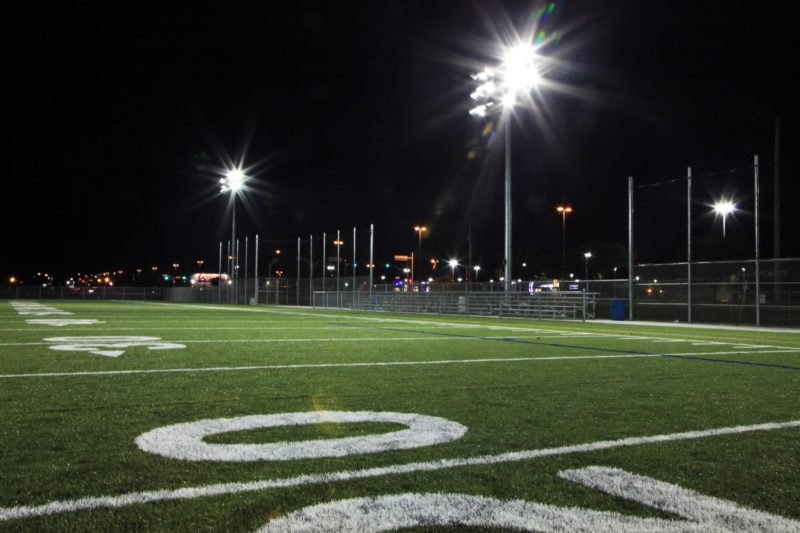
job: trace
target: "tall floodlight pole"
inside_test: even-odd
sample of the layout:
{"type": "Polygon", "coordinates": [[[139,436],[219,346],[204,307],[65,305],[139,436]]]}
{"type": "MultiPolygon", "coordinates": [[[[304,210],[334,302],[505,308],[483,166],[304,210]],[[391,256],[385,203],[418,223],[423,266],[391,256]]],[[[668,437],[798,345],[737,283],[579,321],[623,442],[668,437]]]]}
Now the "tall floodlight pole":
{"type": "Polygon", "coordinates": [[[574,211],[571,206],[560,206],[562,205],[556,207],[556,211],[561,214],[562,218],[562,271],[561,273],[563,277],[566,273],[566,241],[565,232],[566,216],[574,211]]]}
{"type": "Polygon", "coordinates": [[[258,305],[258,267],[259,245],[259,236],[257,233],[255,236],[255,248],[254,275],[255,279],[254,286],[254,301],[255,305],[258,305]]]}
{"type": "Polygon", "coordinates": [[[589,282],[588,267],[589,261],[592,257],[592,253],[590,252],[586,252],[584,253],[585,263],[585,285],[586,291],[588,294],[589,286],[589,282]]]}
{"type": "Polygon", "coordinates": [[[511,131],[511,112],[520,97],[530,97],[531,90],[535,88],[540,79],[536,49],[529,43],[520,43],[507,49],[501,66],[497,69],[487,68],[471,77],[480,84],[470,96],[480,104],[469,111],[472,116],[485,117],[498,111],[502,111],[501,120],[505,139],[504,220],[504,286],[506,293],[510,292],[512,276],[512,242],[511,131]]]}
{"type": "Polygon", "coordinates": [[[313,306],[313,250],[313,233],[309,237],[309,303],[309,307],[313,306]]]}
{"type": "Polygon", "coordinates": [[[248,283],[248,274],[249,256],[248,258],[249,252],[248,248],[249,246],[249,238],[250,237],[246,236],[245,241],[245,267],[244,290],[244,297],[245,301],[242,303],[247,304],[247,299],[248,289],[247,291],[248,283]]]}
{"type": "MultiPolygon", "coordinates": [[[[241,168],[234,168],[228,170],[223,178],[220,179],[220,189],[222,193],[230,193],[230,200],[232,205],[231,238],[231,247],[236,246],[236,196],[243,187],[247,178],[241,168]]],[[[231,257],[231,278],[235,280],[235,267],[238,257],[231,257]]],[[[233,252],[234,256],[238,251],[238,249],[233,252]]],[[[236,288],[234,282],[234,292],[236,288]]]]}
{"type": "Polygon", "coordinates": [[[217,280],[218,282],[217,287],[218,291],[218,303],[221,303],[221,292],[222,288],[221,284],[222,280],[221,276],[222,272],[222,241],[219,244],[219,257],[218,272],[218,276],[217,280]]]}
{"type": "Polygon", "coordinates": [[[421,280],[422,278],[422,263],[421,246],[422,234],[428,230],[425,226],[418,225],[414,227],[414,231],[418,233],[418,249],[417,260],[418,266],[416,275],[412,271],[412,284],[415,278],[421,280]]]}

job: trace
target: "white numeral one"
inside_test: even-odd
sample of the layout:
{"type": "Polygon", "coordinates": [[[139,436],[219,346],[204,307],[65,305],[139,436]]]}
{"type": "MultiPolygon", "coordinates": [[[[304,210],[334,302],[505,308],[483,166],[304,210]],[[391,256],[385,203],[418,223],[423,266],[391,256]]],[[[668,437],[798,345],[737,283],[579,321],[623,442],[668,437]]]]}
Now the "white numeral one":
{"type": "Polygon", "coordinates": [[[675,514],[687,520],[673,520],[639,517],[612,512],[548,505],[520,500],[505,501],[486,497],[462,494],[405,494],[342,500],[310,506],[267,523],[259,532],[386,531],[414,527],[450,526],[491,527],[532,531],[578,531],[615,532],[619,531],[674,532],[769,531],[800,532],[800,522],[745,508],[731,502],[706,496],[681,487],[617,469],[604,467],[589,467],[583,469],[560,472],[559,477],[620,497],[639,502],[659,510],[675,514]]]}
{"type": "Polygon", "coordinates": [[[281,461],[306,458],[333,457],[414,448],[448,442],[459,438],[468,430],[464,425],[442,418],[409,413],[358,411],[315,411],[201,420],[161,427],[138,436],[135,443],[144,451],[172,458],[196,461],[204,460],[219,461],[260,461],[264,460],[281,461]],[[253,429],[328,423],[360,423],[364,422],[385,422],[406,425],[406,429],[386,433],[344,438],[268,443],[264,444],[218,444],[203,442],[204,438],[216,434],[249,430],[253,429]]]}

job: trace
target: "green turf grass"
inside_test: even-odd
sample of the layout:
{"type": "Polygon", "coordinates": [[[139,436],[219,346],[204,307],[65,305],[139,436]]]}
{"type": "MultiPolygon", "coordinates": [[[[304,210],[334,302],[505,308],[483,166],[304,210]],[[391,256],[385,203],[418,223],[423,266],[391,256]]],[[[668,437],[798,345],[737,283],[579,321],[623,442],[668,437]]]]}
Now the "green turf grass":
{"type": "MultiPolygon", "coordinates": [[[[46,304],[74,313],[73,318],[98,318],[103,325],[54,327],[27,324],[25,318],[0,301],[0,507],[44,504],[56,500],[279,478],[593,442],[601,440],[800,419],[800,334],[484,318],[356,313],[267,307],[245,308],[138,303],[54,301],[46,304]],[[469,428],[462,439],[434,446],[344,457],[241,463],[176,460],[145,453],[133,443],[138,435],[161,426],[211,418],[325,410],[350,411],[393,411],[443,417],[469,428]],[[116,358],[75,351],[54,351],[46,338],[91,335],[151,336],[186,345],[185,349],[154,351],[135,346],[116,358]]],[[[255,530],[269,519],[306,506],[335,499],[407,492],[457,492],[662,517],[657,511],[559,479],[557,471],[591,465],[615,466],[790,518],[800,517],[800,428],[640,446],[499,464],[380,476],[373,478],[75,512],[0,522],[0,530],[255,530]]],[[[347,437],[396,430],[393,424],[367,423],[309,426],[219,434],[206,441],[236,443],[347,437]]]]}

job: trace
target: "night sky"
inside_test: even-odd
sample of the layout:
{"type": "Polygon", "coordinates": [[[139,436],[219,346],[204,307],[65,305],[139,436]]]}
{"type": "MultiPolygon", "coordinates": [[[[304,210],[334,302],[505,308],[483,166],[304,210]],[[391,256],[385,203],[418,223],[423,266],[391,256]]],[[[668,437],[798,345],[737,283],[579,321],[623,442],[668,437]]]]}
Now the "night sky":
{"type": "MultiPolygon", "coordinates": [[[[472,226],[473,261],[492,273],[501,266],[503,230],[503,141],[491,124],[468,116],[473,72],[497,61],[497,44],[534,25],[543,34],[547,84],[534,97],[535,109],[519,109],[513,119],[514,263],[529,262],[529,274],[558,272],[561,258],[561,221],[553,207],[565,201],[576,209],[567,222],[568,265],[579,269],[586,249],[596,252],[599,270],[623,265],[627,236],[627,176],[640,185],[684,177],[688,165],[696,175],[696,260],[752,257],[752,155],[761,155],[763,256],[772,256],[772,191],[775,118],[782,119],[783,256],[798,256],[800,220],[790,201],[799,191],[798,40],[789,2],[557,1],[553,10],[538,2],[422,1],[261,3],[258,7],[217,2],[192,6],[116,4],[17,7],[5,12],[2,35],[3,77],[0,275],[25,277],[44,269],[59,274],[193,263],[198,258],[216,266],[218,242],[230,238],[230,206],[217,183],[225,165],[242,161],[252,179],[237,212],[238,236],[259,234],[269,248],[280,247],[294,255],[296,239],[342,230],[349,251],[354,228],[376,227],[376,263],[416,250],[415,223],[428,226],[422,256],[467,260],[467,227],[472,226]],[[735,191],[743,210],[730,225],[724,242],[705,205],[724,191],[735,191]]],[[[685,182],[637,192],[637,261],[685,260],[685,182]]],[[[359,233],[359,255],[367,250],[367,235],[359,233]]]]}

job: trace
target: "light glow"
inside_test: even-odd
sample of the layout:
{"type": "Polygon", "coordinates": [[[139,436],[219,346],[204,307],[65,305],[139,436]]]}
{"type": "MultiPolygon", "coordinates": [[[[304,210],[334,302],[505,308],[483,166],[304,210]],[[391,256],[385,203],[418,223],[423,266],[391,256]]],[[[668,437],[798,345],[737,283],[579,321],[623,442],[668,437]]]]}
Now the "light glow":
{"type": "Polygon", "coordinates": [[[734,211],[736,207],[734,203],[729,200],[721,200],[723,201],[716,202],[713,207],[714,212],[724,217],[730,214],[734,211]]]}
{"type": "Polygon", "coordinates": [[[246,177],[241,168],[235,168],[226,172],[225,177],[220,179],[221,189],[222,193],[229,192],[236,193],[243,187],[246,177]]]}

